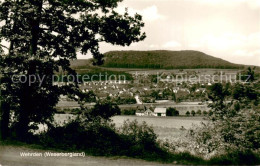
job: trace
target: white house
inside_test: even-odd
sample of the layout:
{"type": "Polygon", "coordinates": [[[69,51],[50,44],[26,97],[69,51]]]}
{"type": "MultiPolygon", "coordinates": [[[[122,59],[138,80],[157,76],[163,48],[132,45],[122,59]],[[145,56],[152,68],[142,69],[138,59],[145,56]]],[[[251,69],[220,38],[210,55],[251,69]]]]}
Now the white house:
{"type": "Polygon", "coordinates": [[[145,114],[144,115],[144,111],[140,110],[137,110],[135,114],[137,116],[144,116],[145,114]]]}
{"type": "Polygon", "coordinates": [[[156,107],[154,111],[154,116],[166,116],[166,108],[160,108],[156,107]]]}
{"type": "Polygon", "coordinates": [[[143,105],[139,105],[138,107],[137,105],[137,109],[135,114],[137,115],[135,116],[144,116],[145,114],[144,113],[146,109],[147,108],[143,105]]]}
{"type": "Polygon", "coordinates": [[[152,116],[153,115],[153,111],[152,111],[149,109],[148,109],[144,112],[144,116],[152,116]]]}

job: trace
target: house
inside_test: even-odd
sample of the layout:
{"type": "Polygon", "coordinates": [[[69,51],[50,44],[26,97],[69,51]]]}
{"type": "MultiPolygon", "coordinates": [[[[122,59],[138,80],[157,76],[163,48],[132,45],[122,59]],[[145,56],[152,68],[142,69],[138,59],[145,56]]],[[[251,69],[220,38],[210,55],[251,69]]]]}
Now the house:
{"type": "Polygon", "coordinates": [[[149,109],[148,109],[144,112],[144,116],[152,116],[153,115],[153,111],[152,111],[149,109]]]}
{"type": "Polygon", "coordinates": [[[144,116],[145,114],[144,113],[146,109],[147,108],[143,105],[139,105],[141,106],[137,106],[137,109],[135,114],[137,115],[135,116],[144,116]]]}
{"type": "Polygon", "coordinates": [[[135,115],[138,116],[144,116],[145,115],[143,110],[136,110],[136,111],[135,115]]]}
{"type": "Polygon", "coordinates": [[[156,107],[153,114],[155,115],[153,116],[166,116],[166,108],[160,108],[156,107]]]}

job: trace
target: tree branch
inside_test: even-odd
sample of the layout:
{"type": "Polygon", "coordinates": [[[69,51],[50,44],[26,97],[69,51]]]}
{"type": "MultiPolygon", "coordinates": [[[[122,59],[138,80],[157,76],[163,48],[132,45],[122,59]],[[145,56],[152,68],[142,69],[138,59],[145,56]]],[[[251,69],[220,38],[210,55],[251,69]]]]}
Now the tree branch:
{"type": "Polygon", "coordinates": [[[9,48],[1,44],[0,45],[0,46],[5,48],[8,49],[9,49],[9,48]]]}

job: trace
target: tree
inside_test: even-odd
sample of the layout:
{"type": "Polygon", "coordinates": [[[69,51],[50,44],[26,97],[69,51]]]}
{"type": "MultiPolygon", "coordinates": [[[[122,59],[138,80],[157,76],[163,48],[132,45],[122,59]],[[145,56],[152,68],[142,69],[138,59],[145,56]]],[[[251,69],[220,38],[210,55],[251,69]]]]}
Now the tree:
{"type": "Polygon", "coordinates": [[[247,81],[249,82],[253,82],[255,79],[255,71],[254,73],[255,66],[253,70],[251,67],[248,67],[247,73],[248,77],[249,77],[247,81]]]}
{"type": "Polygon", "coordinates": [[[254,68],[248,67],[247,70],[242,71],[241,73],[237,74],[238,79],[240,79],[240,81],[244,81],[248,83],[254,82],[256,80],[255,76],[256,78],[256,75],[254,69],[255,71],[255,66],[254,68]]]}
{"type": "MultiPolygon", "coordinates": [[[[133,42],[137,42],[145,39],[145,33],[141,33],[141,29],[144,25],[141,16],[137,14],[133,17],[129,16],[127,10],[122,16],[114,10],[122,0],[113,0],[109,1],[103,0],[95,0],[91,1],[85,0],[5,0],[0,2],[0,41],[6,41],[10,46],[0,45],[1,61],[1,72],[3,76],[1,84],[2,94],[2,101],[6,106],[2,114],[6,115],[1,120],[2,126],[8,126],[10,114],[10,110],[14,110],[16,120],[15,127],[19,138],[25,139],[29,129],[33,127],[38,123],[44,123],[50,121],[54,111],[54,107],[58,101],[60,94],[71,94],[72,97],[80,93],[76,80],[72,85],[60,87],[52,85],[52,76],[61,70],[67,74],[76,75],[76,72],[70,68],[70,60],[76,59],[77,52],[84,54],[89,52],[94,56],[93,63],[99,66],[103,61],[103,56],[99,51],[99,42],[105,42],[110,43],[115,45],[128,46],[133,42]],[[20,81],[18,76],[24,75],[25,81],[20,81]],[[34,122],[34,126],[29,125],[30,122],[34,122]],[[45,78],[42,82],[38,78],[45,78]],[[34,78],[33,81],[27,78],[34,78]]],[[[8,130],[1,130],[3,135],[7,135],[8,130]]]]}
{"type": "Polygon", "coordinates": [[[186,113],[186,116],[190,116],[190,112],[188,110],[186,113]]]}
{"type": "Polygon", "coordinates": [[[203,111],[203,115],[205,116],[209,113],[207,111],[203,111]]]}
{"type": "Polygon", "coordinates": [[[157,91],[153,90],[151,94],[151,97],[154,97],[155,99],[159,99],[160,95],[159,97],[159,90],[157,91]]]}
{"type": "MultiPolygon", "coordinates": [[[[211,107],[211,111],[212,111],[214,116],[212,116],[210,117],[214,120],[215,119],[224,118],[225,115],[227,115],[227,113],[230,113],[226,104],[225,101],[229,94],[228,88],[227,90],[221,83],[214,83],[210,88],[210,90],[208,94],[209,100],[210,98],[212,100],[212,104],[209,104],[209,107],[211,107]]],[[[211,115],[210,112],[209,115],[211,115]]]]}
{"type": "Polygon", "coordinates": [[[197,110],[196,114],[199,115],[203,114],[202,113],[202,111],[201,110],[197,110]]]}
{"type": "Polygon", "coordinates": [[[191,111],[192,116],[196,116],[194,115],[196,114],[194,110],[191,111]]]}
{"type": "Polygon", "coordinates": [[[168,116],[178,116],[179,114],[179,110],[178,112],[175,108],[169,107],[168,109],[167,107],[166,114],[168,116]]]}
{"type": "Polygon", "coordinates": [[[164,99],[168,99],[168,98],[171,94],[172,93],[170,89],[168,87],[166,90],[165,88],[162,92],[162,98],[164,99]]]}
{"type": "Polygon", "coordinates": [[[106,102],[107,101],[103,102],[98,102],[91,111],[90,114],[91,115],[94,117],[98,117],[98,116],[106,120],[109,120],[111,117],[116,115],[120,115],[121,112],[119,107],[115,104],[110,102],[106,102]]]}
{"type": "MultiPolygon", "coordinates": [[[[204,123],[202,128],[200,127],[192,131],[190,138],[194,140],[194,147],[198,148],[200,152],[204,149],[206,153],[227,152],[248,152],[252,151],[257,153],[260,148],[260,133],[259,135],[260,127],[260,120],[259,122],[260,112],[258,102],[253,102],[251,93],[250,92],[255,92],[254,85],[248,84],[243,85],[237,84],[235,88],[242,87],[238,89],[236,95],[232,95],[233,97],[230,102],[226,102],[227,93],[225,93],[225,88],[220,85],[215,85],[211,90],[209,96],[211,96],[213,102],[211,105],[211,110],[208,112],[209,116],[209,121],[206,123],[204,123]],[[215,95],[217,94],[222,95],[222,96],[215,95]],[[246,92],[243,90],[247,89],[246,92]],[[242,93],[241,95],[238,93],[242,93]]],[[[258,101],[260,96],[258,94],[253,100],[258,101]]]]}
{"type": "Polygon", "coordinates": [[[259,102],[258,98],[258,94],[257,89],[253,86],[249,84],[245,86],[246,85],[242,85],[237,83],[237,85],[236,83],[233,89],[232,95],[234,99],[239,101],[243,103],[247,103],[247,104],[253,101],[257,103],[259,102]]]}

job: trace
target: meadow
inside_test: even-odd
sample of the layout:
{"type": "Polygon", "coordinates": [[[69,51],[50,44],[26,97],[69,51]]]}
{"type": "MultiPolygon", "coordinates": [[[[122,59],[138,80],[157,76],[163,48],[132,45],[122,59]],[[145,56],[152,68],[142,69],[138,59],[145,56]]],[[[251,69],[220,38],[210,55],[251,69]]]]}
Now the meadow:
{"type": "MultiPolygon", "coordinates": [[[[158,139],[163,140],[176,141],[174,140],[180,139],[184,139],[186,133],[188,129],[192,128],[193,125],[200,125],[202,121],[203,122],[207,122],[206,121],[203,117],[182,117],[184,116],[176,117],[162,117],[142,116],[143,117],[137,116],[127,116],[121,115],[119,116],[115,116],[111,118],[112,121],[118,129],[119,128],[123,125],[124,121],[128,120],[132,121],[137,120],[140,124],[144,122],[145,122],[150,126],[152,126],[155,132],[158,136],[158,139]]],[[[75,115],[69,114],[55,114],[54,118],[56,123],[60,124],[65,123],[70,119],[74,119],[75,115]]],[[[43,126],[39,128],[41,128],[41,130],[43,130],[43,126]]]]}
{"type": "Polygon", "coordinates": [[[163,140],[167,139],[171,141],[185,137],[186,131],[192,127],[194,125],[200,125],[202,121],[203,122],[207,122],[206,121],[203,117],[182,117],[184,116],[176,117],[162,117],[142,116],[143,117],[137,116],[127,116],[119,115],[121,116],[116,116],[112,117],[113,122],[115,123],[116,127],[119,127],[123,125],[124,121],[128,119],[131,121],[137,120],[139,122],[137,123],[142,123],[144,121],[150,126],[152,126],[159,139],[163,140]]]}

